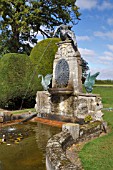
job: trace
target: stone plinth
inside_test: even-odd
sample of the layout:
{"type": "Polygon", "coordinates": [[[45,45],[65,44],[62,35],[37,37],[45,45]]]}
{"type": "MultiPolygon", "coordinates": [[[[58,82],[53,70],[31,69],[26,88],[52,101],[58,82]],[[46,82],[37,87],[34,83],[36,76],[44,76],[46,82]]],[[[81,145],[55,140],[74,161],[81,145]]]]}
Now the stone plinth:
{"type": "Polygon", "coordinates": [[[76,140],[79,138],[80,125],[79,124],[69,123],[65,123],[67,124],[63,124],[62,127],[62,131],[64,131],[66,129],[69,131],[75,141],[76,140]]]}
{"type": "Polygon", "coordinates": [[[44,113],[48,114],[51,113],[51,104],[50,97],[50,93],[49,93],[46,91],[37,91],[36,97],[36,101],[35,108],[36,110],[39,114],[44,113]]]}
{"type": "Polygon", "coordinates": [[[81,92],[82,90],[82,80],[81,82],[82,76],[81,78],[82,74],[81,61],[81,57],[79,51],[75,51],[75,50],[71,41],[70,40],[66,41],[65,41],[58,43],[58,50],[55,56],[55,58],[53,64],[53,76],[52,87],[55,88],[59,88],[61,86],[60,83],[57,82],[58,76],[61,82],[64,80],[61,80],[67,78],[68,80],[67,84],[64,83],[63,87],[71,88],[74,92],[81,92]],[[61,69],[60,71],[60,66],[59,62],[62,61],[62,58],[65,62],[63,66],[61,63],[61,69]],[[67,70],[67,74],[66,76],[66,72],[67,70]],[[58,72],[57,74],[56,76],[56,72],[58,72]],[[65,70],[62,69],[66,68],[65,69],[65,70]],[[59,69],[58,70],[58,71],[55,70],[59,69]],[[68,73],[69,71],[69,75],[68,73]],[[65,73],[65,77],[64,75],[65,73]]]}
{"type": "Polygon", "coordinates": [[[45,91],[39,91],[37,92],[36,103],[35,108],[38,113],[49,114],[64,115],[62,116],[77,117],[83,119],[90,115],[93,119],[94,120],[103,120],[102,118],[103,114],[101,110],[103,107],[101,100],[102,99],[98,96],[100,95],[92,94],[84,94],[80,93],[76,95],[72,94],[61,94],[63,93],[58,94],[58,93],[49,95],[51,94],[50,93],[45,91]]]}
{"type": "Polygon", "coordinates": [[[74,112],[74,116],[77,116],[79,118],[84,118],[89,115],[91,115],[94,120],[101,120],[99,121],[103,120],[102,118],[103,114],[101,110],[103,107],[100,96],[97,94],[84,94],[80,93],[77,98],[78,102],[76,102],[77,105],[75,110],[74,112]]]}

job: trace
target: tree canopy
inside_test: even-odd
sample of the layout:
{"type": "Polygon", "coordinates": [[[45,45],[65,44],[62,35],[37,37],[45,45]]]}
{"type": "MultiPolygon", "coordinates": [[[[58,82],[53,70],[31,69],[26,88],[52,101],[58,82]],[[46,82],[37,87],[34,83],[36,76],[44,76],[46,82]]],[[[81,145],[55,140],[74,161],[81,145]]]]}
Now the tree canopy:
{"type": "Polygon", "coordinates": [[[54,27],[59,25],[63,23],[64,24],[71,22],[71,23],[75,24],[79,18],[80,16],[79,9],[76,5],[76,0],[57,0],[59,1],[53,0],[1,0],[0,5],[0,14],[1,18],[0,23],[0,31],[1,29],[0,38],[0,54],[3,54],[9,52],[14,52],[12,53],[19,52],[24,52],[28,54],[29,55],[31,50],[30,43],[32,44],[37,42],[37,36],[40,30],[41,34],[48,36],[46,37],[51,37],[51,33],[54,29],[54,27]],[[49,30],[49,33],[48,31],[44,31],[43,28],[45,28],[45,30],[49,30]]]}

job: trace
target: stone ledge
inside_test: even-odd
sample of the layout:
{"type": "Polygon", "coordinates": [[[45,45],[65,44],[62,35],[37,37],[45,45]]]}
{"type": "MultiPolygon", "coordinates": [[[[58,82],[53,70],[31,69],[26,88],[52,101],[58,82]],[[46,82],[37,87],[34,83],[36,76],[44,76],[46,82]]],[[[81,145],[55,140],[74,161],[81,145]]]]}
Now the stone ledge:
{"type": "MultiPolygon", "coordinates": [[[[59,132],[61,133],[55,135],[51,138],[49,140],[46,147],[46,166],[47,170],[81,170],[83,169],[81,163],[77,161],[76,163],[76,160],[74,165],[71,161],[71,160],[68,159],[66,155],[66,151],[68,147],[72,146],[73,143],[77,143],[82,141],[86,141],[95,137],[98,137],[104,130],[103,125],[104,127],[103,122],[97,121],[84,125],[80,125],[72,123],[69,123],[63,124],[62,128],[62,132],[59,132]]],[[[78,156],[77,151],[75,154],[77,158],[78,156]]]]}
{"type": "Polygon", "coordinates": [[[48,142],[46,148],[46,169],[49,170],[80,170],[80,168],[76,165],[72,164],[70,160],[66,157],[65,151],[67,147],[71,146],[74,142],[73,138],[72,137],[68,131],[66,130],[58,134],[53,136],[48,142]]]}
{"type": "Polygon", "coordinates": [[[78,96],[91,97],[100,97],[100,94],[96,94],[88,93],[77,93],[77,97],[78,96]]]}

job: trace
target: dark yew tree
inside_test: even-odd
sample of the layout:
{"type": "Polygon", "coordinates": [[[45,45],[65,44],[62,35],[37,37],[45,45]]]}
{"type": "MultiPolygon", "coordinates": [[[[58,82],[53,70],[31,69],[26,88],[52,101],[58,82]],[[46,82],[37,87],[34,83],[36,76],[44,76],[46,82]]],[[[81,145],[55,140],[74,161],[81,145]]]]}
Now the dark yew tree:
{"type": "Polygon", "coordinates": [[[52,36],[49,33],[53,31],[55,26],[57,26],[61,24],[65,24],[70,22],[74,24],[79,20],[80,14],[78,11],[79,9],[76,5],[76,0],[24,0],[1,0],[0,5],[0,28],[1,32],[0,33],[0,54],[3,54],[9,52],[14,52],[12,53],[18,52],[22,52],[29,54],[31,50],[30,43],[33,44],[37,42],[37,36],[39,32],[39,31],[44,35],[48,37],[52,36]],[[50,32],[48,32],[43,30],[42,28],[44,28],[50,32]]]}
{"type": "Polygon", "coordinates": [[[89,70],[88,62],[85,62],[87,61],[82,58],[81,59],[81,63],[82,69],[82,82],[84,83],[85,80],[87,75],[87,71],[89,70]]]}

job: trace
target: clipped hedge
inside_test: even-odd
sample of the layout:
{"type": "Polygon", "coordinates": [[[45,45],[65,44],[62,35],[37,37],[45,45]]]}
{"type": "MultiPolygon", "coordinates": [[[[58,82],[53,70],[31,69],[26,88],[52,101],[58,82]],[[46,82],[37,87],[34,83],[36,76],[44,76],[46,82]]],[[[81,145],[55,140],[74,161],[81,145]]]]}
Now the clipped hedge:
{"type": "Polygon", "coordinates": [[[41,81],[42,80],[38,78],[38,74],[41,74],[45,76],[46,74],[51,73],[52,73],[53,67],[53,62],[55,54],[58,48],[56,44],[56,43],[60,41],[60,39],[56,38],[48,39],[46,39],[37,43],[37,45],[33,48],[29,57],[28,56],[24,54],[10,53],[4,55],[0,60],[0,107],[2,108],[6,108],[11,110],[18,109],[21,107],[21,103],[23,108],[27,108],[34,107],[35,103],[36,92],[39,90],[42,90],[41,81]],[[23,105],[22,103],[23,100],[23,105]]]}
{"type": "Polygon", "coordinates": [[[30,58],[33,64],[36,69],[37,74],[43,74],[44,76],[49,73],[52,73],[53,69],[53,62],[55,54],[58,48],[56,44],[57,43],[61,40],[58,38],[50,38],[39,42],[32,50],[30,56],[30,58]]]}
{"type": "MultiPolygon", "coordinates": [[[[0,61],[0,107],[10,109],[19,109],[19,108],[21,105],[22,99],[24,98],[26,91],[26,90],[28,87],[28,83],[32,73],[31,69],[33,71],[30,60],[28,56],[24,54],[10,53],[8,53],[3,56],[0,61]]],[[[24,105],[26,108],[27,101],[31,101],[32,95],[32,87],[30,87],[27,94],[25,98],[24,105]]],[[[29,103],[29,108],[31,104],[33,102],[29,103]]]]}

